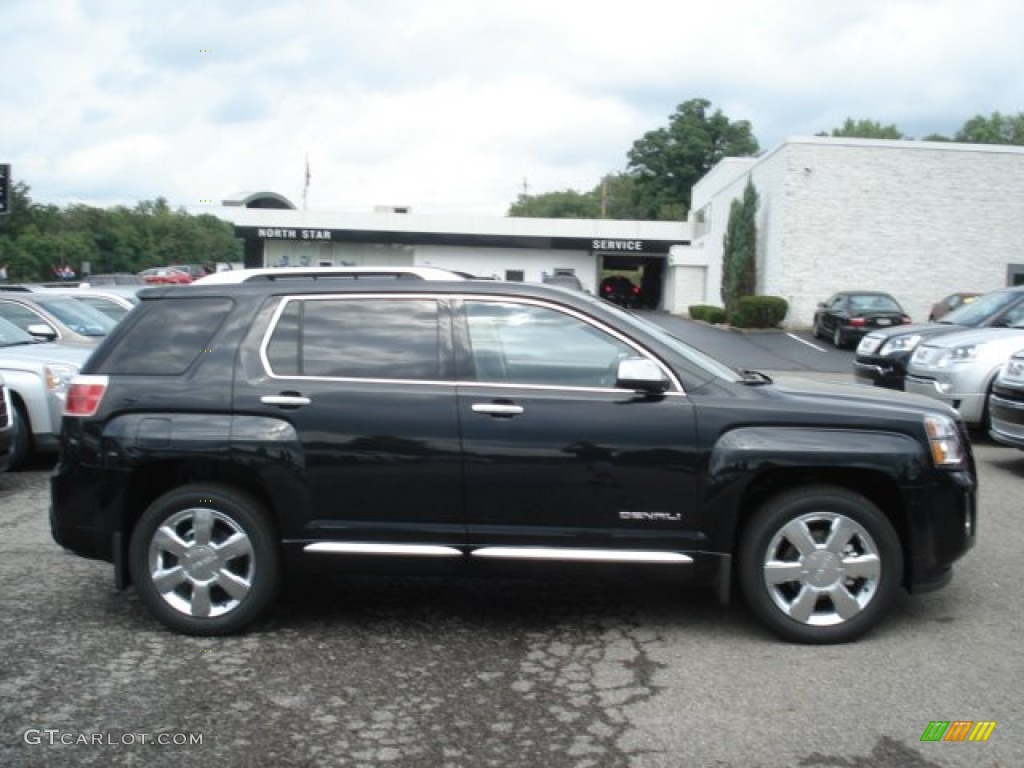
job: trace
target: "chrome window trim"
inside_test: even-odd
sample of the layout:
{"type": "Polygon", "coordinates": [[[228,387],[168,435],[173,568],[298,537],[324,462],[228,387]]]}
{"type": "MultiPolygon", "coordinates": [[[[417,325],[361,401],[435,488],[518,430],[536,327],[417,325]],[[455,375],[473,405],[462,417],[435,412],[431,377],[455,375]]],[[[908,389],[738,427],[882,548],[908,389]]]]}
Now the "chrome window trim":
{"type": "Polygon", "coordinates": [[[652,352],[621,332],[574,309],[551,301],[529,297],[503,296],[481,293],[413,293],[375,292],[370,293],[318,294],[296,294],[283,296],[271,317],[259,347],[259,356],[265,372],[269,378],[282,381],[325,381],[403,384],[421,384],[561,391],[631,393],[636,390],[612,387],[584,387],[519,383],[499,383],[470,380],[433,380],[283,375],[275,373],[271,367],[267,353],[270,339],[289,303],[293,301],[319,301],[343,299],[403,299],[407,300],[428,299],[438,303],[470,300],[504,304],[525,304],[562,312],[611,336],[637,352],[639,356],[653,361],[666,376],[671,388],[660,395],[686,396],[685,390],[675,373],[652,352]]]}

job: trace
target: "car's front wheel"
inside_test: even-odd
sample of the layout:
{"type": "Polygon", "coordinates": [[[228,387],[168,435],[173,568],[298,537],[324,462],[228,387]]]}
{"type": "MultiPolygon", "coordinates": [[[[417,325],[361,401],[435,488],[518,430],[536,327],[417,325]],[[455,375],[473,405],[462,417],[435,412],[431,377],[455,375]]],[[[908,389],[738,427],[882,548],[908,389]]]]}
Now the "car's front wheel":
{"type": "Polygon", "coordinates": [[[842,488],[816,485],[783,493],[762,506],[747,525],[739,551],[739,578],[742,591],[752,611],[770,630],[790,641],[818,644],[852,641],[877,625],[899,589],[903,568],[902,549],[893,525],[878,508],[865,497],[842,488]]]}
{"type": "Polygon", "coordinates": [[[25,409],[19,402],[13,402],[13,409],[11,413],[13,432],[9,462],[9,469],[14,470],[23,467],[32,455],[33,451],[32,427],[25,409]]]}
{"type": "Polygon", "coordinates": [[[141,601],[155,617],[170,628],[189,635],[225,635],[240,632],[268,608],[276,595],[280,578],[279,549],[267,509],[258,499],[239,489],[219,484],[191,484],[163,494],[146,509],[132,534],[129,557],[132,578],[141,601]]]}

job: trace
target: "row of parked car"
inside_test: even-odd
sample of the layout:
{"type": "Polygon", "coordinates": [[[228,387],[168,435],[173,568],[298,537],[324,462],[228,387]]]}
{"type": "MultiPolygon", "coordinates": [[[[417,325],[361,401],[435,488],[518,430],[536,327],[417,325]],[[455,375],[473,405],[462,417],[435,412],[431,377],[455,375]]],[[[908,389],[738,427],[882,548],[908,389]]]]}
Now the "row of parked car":
{"type": "Polygon", "coordinates": [[[816,336],[830,338],[837,347],[857,341],[853,373],[859,383],[919,394],[943,401],[957,409],[969,427],[988,433],[998,441],[1024,450],[1024,285],[983,294],[955,293],[933,306],[928,324],[913,324],[894,298],[884,293],[842,292],[818,306],[813,329],[816,336]]]}
{"type": "Polygon", "coordinates": [[[57,448],[60,421],[69,382],[76,376],[94,348],[137,303],[136,292],[146,285],[133,286],[73,287],[64,284],[59,286],[36,285],[4,285],[0,295],[0,382],[4,390],[4,407],[0,419],[0,469],[16,468],[26,463],[35,451],[51,451],[57,448]]]}

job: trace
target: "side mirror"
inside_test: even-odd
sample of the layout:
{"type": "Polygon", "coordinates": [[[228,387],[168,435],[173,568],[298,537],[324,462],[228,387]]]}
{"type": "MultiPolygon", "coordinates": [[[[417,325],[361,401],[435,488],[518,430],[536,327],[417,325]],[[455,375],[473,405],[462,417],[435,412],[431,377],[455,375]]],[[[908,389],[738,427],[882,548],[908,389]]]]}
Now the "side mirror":
{"type": "Polygon", "coordinates": [[[664,393],[669,387],[670,382],[661,367],[648,358],[632,357],[620,361],[617,368],[617,378],[616,387],[631,389],[654,394],[664,393]]]}
{"type": "Polygon", "coordinates": [[[56,339],[58,335],[55,329],[48,325],[43,323],[32,324],[27,327],[27,332],[34,337],[47,341],[52,341],[56,339]]]}

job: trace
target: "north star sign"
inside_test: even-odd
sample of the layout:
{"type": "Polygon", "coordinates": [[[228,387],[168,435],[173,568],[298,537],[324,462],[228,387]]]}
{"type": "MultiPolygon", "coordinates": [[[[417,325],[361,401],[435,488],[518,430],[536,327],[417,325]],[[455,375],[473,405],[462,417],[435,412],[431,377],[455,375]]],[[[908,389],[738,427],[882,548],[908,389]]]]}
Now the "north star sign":
{"type": "Polygon", "coordinates": [[[257,236],[261,238],[268,239],[305,240],[331,240],[331,230],[311,229],[269,228],[257,228],[257,236]]]}
{"type": "Polygon", "coordinates": [[[640,252],[644,251],[644,241],[640,240],[622,240],[594,239],[592,242],[592,250],[597,251],[627,251],[640,252]]]}

